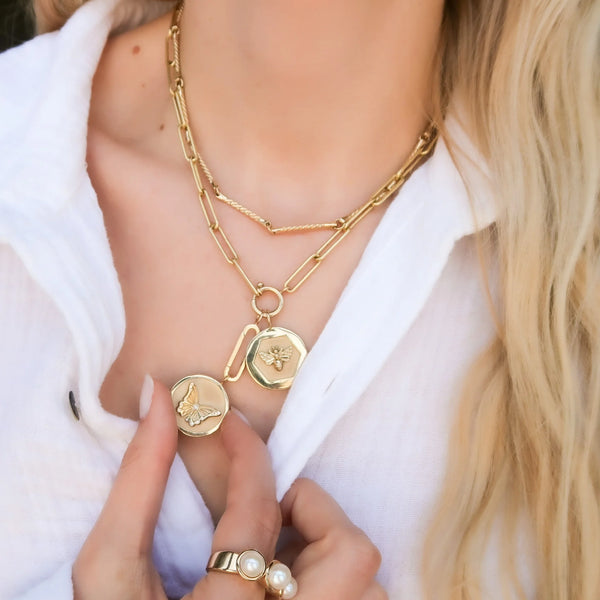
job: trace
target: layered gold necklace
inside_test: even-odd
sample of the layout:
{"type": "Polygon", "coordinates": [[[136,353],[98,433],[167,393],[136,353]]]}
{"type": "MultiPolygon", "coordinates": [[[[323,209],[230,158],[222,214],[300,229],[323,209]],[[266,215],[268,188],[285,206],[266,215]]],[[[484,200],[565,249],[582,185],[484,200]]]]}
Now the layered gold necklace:
{"type": "Polygon", "coordinates": [[[229,399],[223,384],[239,381],[245,369],[258,385],[271,390],[287,389],[291,386],[307,354],[306,346],[299,335],[289,329],[274,325],[273,320],[284,308],[285,295],[295,293],[323,263],[328,256],[371,211],[383,205],[396,193],[415,170],[432,153],[437,137],[437,129],[433,123],[429,124],[406,161],[368,200],[349,214],[332,222],[274,227],[270,220],[262,217],[224,194],[199,153],[192,134],[184,91],[184,80],[181,67],[180,26],[183,2],[176,6],[168,33],[166,51],[169,86],[175,109],[179,136],[185,157],[190,166],[197,190],[199,203],[205,218],[208,230],[227,263],[235,269],[248,287],[251,294],[250,305],[256,317],[254,321],[244,327],[225,366],[221,381],[207,375],[191,375],[184,377],[172,387],[171,392],[179,429],[185,434],[197,437],[206,436],[217,430],[229,408],[229,399]],[[219,222],[211,194],[219,201],[228,205],[262,226],[271,234],[298,233],[329,229],[333,233],[317,250],[309,255],[288,277],[281,288],[254,283],[242,266],[240,257],[219,222]],[[264,297],[272,295],[276,303],[273,309],[264,308],[264,297]],[[203,175],[210,186],[204,186],[203,175]]]}

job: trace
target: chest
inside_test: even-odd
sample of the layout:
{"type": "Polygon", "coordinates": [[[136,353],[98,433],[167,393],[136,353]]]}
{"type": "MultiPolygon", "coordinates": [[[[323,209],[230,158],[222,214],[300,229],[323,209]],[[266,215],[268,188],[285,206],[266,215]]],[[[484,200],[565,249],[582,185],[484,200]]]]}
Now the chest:
{"type": "MultiPolygon", "coordinates": [[[[454,396],[467,367],[493,334],[493,324],[479,286],[477,257],[463,245],[457,247],[428,301],[359,398],[328,392],[318,398],[320,419],[327,421],[322,427],[312,420],[310,440],[293,426],[306,411],[306,401],[314,397],[305,377],[291,393],[285,417],[285,436],[279,423],[277,440],[271,446],[279,488],[284,489],[299,474],[313,478],[338,500],[348,515],[377,543],[385,558],[379,578],[392,597],[420,597],[419,578],[422,543],[444,473],[448,433],[454,411],[454,396]],[[337,423],[329,407],[339,402],[347,408],[337,423]],[[301,458],[290,454],[301,450],[301,458]]],[[[109,466],[95,437],[85,441],[87,428],[73,418],[65,399],[57,421],[55,401],[45,403],[38,417],[53,427],[19,427],[15,416],[30,417],[17,402],[4,403],[15,414],[5,420],[5,437],[12,450],[3,467],[3,480],[15,493],[5,498],[19,498],[19,514],[25,514],[35,535],[31,540],[21,532],[16,550],[10,534],[1,536],[11,568],[6,572],[19,573],[27,568],[32,580],[39,574],[24,557],[36,554],[39,564],[49,564],[58,556],[56,534],[74,546],[68,550],[75,554],[103,503],[118,463],[119,448],[109,466]],[[15,449],[21,447],[25,455],[14,461],[15,449]]],[[[210,550],[212,531],[210,521],[199,508],[196,494],[183,468],[176,468],[170,481],[156,538],[157,558],[165,582],[173,597],[180,595],[201,575],[201,567],[210,550]]],[[[61,319],[45,310],[39,312],[40,322],[30,328],[32,315],[19,310],[7,320],[15,322],[15,331],[26,330],[37,336],[21,348],[30,358],[32,349],[45,345],[44,368],[34,372],[40,379],[49,365],[59,375],[76,359],[61,354],[57,336],[47,337],[49,322],[58,330],[61,319]]],[[[48,391],[49,398],[63,398],[70,382],[56,379],[48,391]]],[[[16,382],[7,389],[22,390],[25,383],[9,360],[6,372],[16,382]]],[[[5,353],[18,365],[25,361],[13,348],[5,353]]],[[[189,474],[197,459],[182,454],[189,474]]],[[[212,474],[204,477],[216,489],[220,479],[212,474]]],[[[355,389],[357,377],[351,374],[347,389],[355,389]]],[[[64,347],[69,347],[69,335],[64,335],[64,347]]],[[[314,378],[314,361],[309,367],[314,378]]],[[[314,354],[323,353],[321,344],[314,354]]],[[[48,301],[44,293],[39,301],[48,301]]]]}
{"type": "MultiPolygon", "coordinates": [[[[201,374],[221,380],[228,360],[245,326],[254,323],[258,317],[252,307],[252,291],[240,273],[225,259],[207,225],[190,171],[186,164],[173,166],[107,144],[91,135],[88,160],[91,178],[101,206],[125,305],[126,330],[124,343],[102,386],[101,399],[105,410],[121,416],[137,419],[139,390],[144,374],[148,373],[170,386],[186,375],[201,374]]],[[[332,312],[380,217],[374,213],[334,251],[296,292],[283,294],[283,310],[273,319],[272,324],[292,330],[302,338],[308,349],[312,347],[332,312]]],[[[238,212],[213,200],[220,225],[239,256],[239,264],[255,286],[259,283],[279,289],[290,276],[332,233],[324,232],[276,237],[238,212]]],[[[210,505],[212,496],[213,514],[218,514],[226,481],[227,463],[217,436],[203,439],[181,437],[180,452],[192,477],[210,505]]],[[[268,438],[286,397],[286,391],[264,389],[245,372],[239,381],[226,385],[231,405],[239,409],[264,439],[268,438]]],[[[266,295],[256,303],[263,309],[275,308],[276,295],[266,295]]],[[[259,326],[262,330],[269,325],[264,318],[259,326]]],[[[240,347],[243,354],[249,336],[240,347]]]]}

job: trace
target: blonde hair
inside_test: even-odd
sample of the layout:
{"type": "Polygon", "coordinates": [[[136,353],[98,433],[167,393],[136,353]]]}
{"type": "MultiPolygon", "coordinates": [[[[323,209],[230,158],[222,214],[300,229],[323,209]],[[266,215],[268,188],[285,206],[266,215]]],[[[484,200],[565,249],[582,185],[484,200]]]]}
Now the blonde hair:
{"type": "MultiPolygon", "coordinates": [[[[27,0],[30,4],[34,17],[36,33],[40,34],[58,30],[78,8],[84,4],[87,0],[27,0]]],[[[129,29],[161,15],[175,4],[175,0],[126,0],[117,7],[113,20],[116,24],[115,33],[129,29]]]]}
{"type": "Polygon", "coordinates": [[[84,0],[32,0],[32,6],[35,17],[36,31],[38,34],[45,33],[59,29],[66,21],[82,4],[84,0]]]}
{"type": "MultiPolygon", "coordinates": [[[[499,330],[498,337],[475,363],[466,379],[451,443],[447,479],[426,545],[424,581],[431,598],[461,600],[483,597],[482,553],[492,534],[501,524],[500,583],[504,597],[525,597],[525,589],[514,557],[521,537],[532,539],[536,596],[548,600],[596,600],[600,595],[600,254],[600,73],[599,58],[600,2],[594,0],[447,0],[440,51],[441,81],[437,103],[438,123],[451,96],[463,107],[466,129],[489,163],[501,213],[493,230],[480,235],[481,248],[492,241],[500,266],[502,306],[496,307],[499,330]]],[[[58,28],[77,6],[80,0],[36,0],[42,30],[58,28]]],[[[450,149],[453,139],[441,128],[450,149]]]]}
{"type": "Polygon", "coordinates": [[[500,211],[492,236],[500,265],[502,306],[497,308],[499,336],[472,367],[465,383],[450,448],[448,472],[439,507],[426,544],[424,581],[431,598],[472,599],[483,598],[483,552],[491,536],[500,531],[499,583],[504,597],[525,597],[521,565],[514,562],[518,545],[527,537],[533,541],[536,597],[546,600],[597,600],[600,596],[600,170],[600,3],[596,0],[452,0],[447,2],[441,52],[442,84],[437,102],[439,115],[451,93],[465,107],[470,135],[489,162],[500,211]]]}

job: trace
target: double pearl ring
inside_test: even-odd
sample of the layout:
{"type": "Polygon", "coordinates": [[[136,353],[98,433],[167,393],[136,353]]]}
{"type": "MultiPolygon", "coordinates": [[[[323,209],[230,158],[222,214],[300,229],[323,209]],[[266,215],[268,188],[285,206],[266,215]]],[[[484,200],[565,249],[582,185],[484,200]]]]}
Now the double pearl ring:
{"type": "Polygon", "coordinates": [[[217,571],[236,574],[249,581],[259,581],[269,593],[285,600],[294,598],[298,589],[296,580],[292,577],[290,569],[284,564],[273,559],[267,566],[264,556],[258,551],[251,549],[240,553],[228,551],[219,551],[212,554],[207,565],[207,571],[217,571]]]}

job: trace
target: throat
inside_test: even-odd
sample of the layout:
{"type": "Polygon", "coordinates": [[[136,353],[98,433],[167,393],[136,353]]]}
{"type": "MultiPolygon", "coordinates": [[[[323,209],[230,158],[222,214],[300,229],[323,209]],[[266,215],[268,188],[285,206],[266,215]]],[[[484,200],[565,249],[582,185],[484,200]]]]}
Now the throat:
{"type": "Polygon", "coordinates": [[[428,121],[436,51],[443,8],[441,0],[416,3],[406,0],[376,4],[363,0],[335,0],[325,3],[314,0],[293,0],[283,3],[261,0],[252,3],[228,0],[217,3],[190,3],[184,7],[181,28],[182,67],[191,122],[200,151],[225,193],[259,211],[275,213],[280,206],[297,211],[296,221],[331,218],[327,207],[336,206],[340,214],[370,195],[401,164],[428,121]]]}

